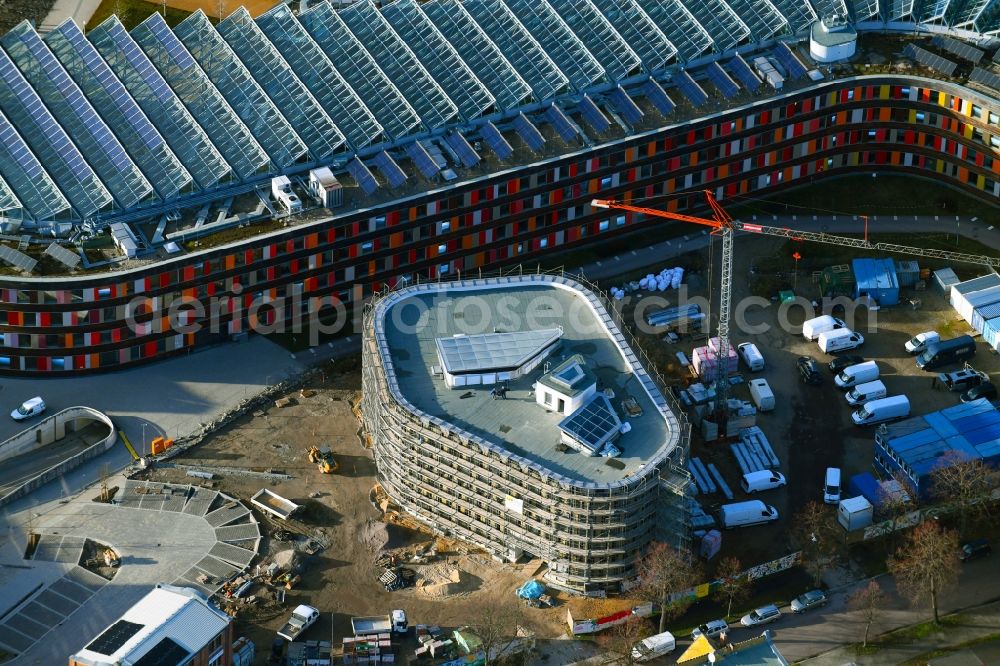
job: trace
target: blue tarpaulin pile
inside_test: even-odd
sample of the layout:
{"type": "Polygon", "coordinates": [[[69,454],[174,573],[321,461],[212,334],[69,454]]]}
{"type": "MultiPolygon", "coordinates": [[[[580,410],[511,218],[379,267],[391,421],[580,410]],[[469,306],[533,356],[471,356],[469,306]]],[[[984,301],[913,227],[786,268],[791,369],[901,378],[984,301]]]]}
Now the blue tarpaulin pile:
{"type": "Polygon", "coordinates": [[[545,591],[545,586],[536,580],[529,580],[519,588],[516,590],[516,594],[519,598],[531,600],[537,599],[543,595],[545,591]]]}

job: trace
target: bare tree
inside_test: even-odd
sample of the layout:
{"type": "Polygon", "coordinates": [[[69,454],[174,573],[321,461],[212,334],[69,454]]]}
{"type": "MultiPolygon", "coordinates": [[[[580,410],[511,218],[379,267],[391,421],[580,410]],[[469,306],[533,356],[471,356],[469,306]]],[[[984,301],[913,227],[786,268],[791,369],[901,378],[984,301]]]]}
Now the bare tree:
{"type": "Polygon", "coordinates": [[[895,578],[900,591],[914,606],[930,601],[935,623],[939,623],[938,596],[957,583],[960,563],[958,534],[954,531],[945,529],[932,520],[926,521],[909,532],[905,543],[895,556],[888,561],[889,570],[895,578]]]}
{"type": "Polygon", "coordinates": [[[735,601],[743,601],[749,596],[751,589],[751,582],[745,572],[739,559],[734,557],[727,557],[720,561],[716,574],[719,580],[719,585],[716,592],[716,598],[722,603],[726,603],[727,607],[726,619],[732,615],[732,606],[735,601]]]}
{"type": "Polygon", "coordinates": [[[972,459],[960,451],[950,451],[941,457],[936,468],[931,475],[931,492],[937,500],[946,504],[955,510],[959,517],[960,533],[965,534],[969,521],[988,515],[990,504],[989,499],[992,492],[1000,486],[1000,471],[988,465],[981,459],[972,459]]]}
{"type": "Polygon", "coordinates": [[[485,656],[485,666],[502,663],[505,654],[517,640],[518,627],[522,623],[523,605],[514,598],[501,597],[483,601],[470,615],[467,627],[480,638],[485,656]]]}
{"type": "Polygon", "coordinates": [[[860,613],[865,623],[865,628],[862,647],[866,647],[871,627],[879,618],[884,606],[885,594],[878,582],[871,579],[866,586],[858,589],[849,596],[847,603],[849,608],[860,613]]]}
{"type": "Polygon", "coordinates": [[[835,566],[842,559],[845,549],[843,531],[836,525],[834,514],[824,504],[814,501],[807,504],[794,518],[792,535],[802,552],[803,567],[812,576],[814,585],[819,586],[822,581],[822,574],[835,566]]]}
{"type": "Polygon", "coordinates": [[[679,550],[665,543],[653,542],[646,553],[637,563],[637,569],[639,576],[639,593],[648,600],[660,604],[659,634],[665,631],[667,621],[681,614],[692,601],[688,599],[671,601],[671,596],[690,588],[697,582],[700,568],[690,552],[686,550],[679,550]]]}
{"type": "Polygon", "coordinates": [[[633,615],[624,622],[613,627],[608,631],[598,635],[597,642],[599,646],[616,657],[615,663],[624,666],[632,666],[637,662],[632,653],[633,647],[647,634],[647,626],[643,619],[633,615]]]}

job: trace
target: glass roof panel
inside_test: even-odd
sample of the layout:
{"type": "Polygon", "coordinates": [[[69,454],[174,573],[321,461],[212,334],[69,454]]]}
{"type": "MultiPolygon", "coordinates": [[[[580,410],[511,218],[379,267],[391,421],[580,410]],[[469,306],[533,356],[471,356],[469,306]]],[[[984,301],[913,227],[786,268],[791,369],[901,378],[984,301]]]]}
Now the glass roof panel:
{"type": "Polygon", "coordinates": [[[713,41],[703,26],[701,26],[688,9],[678,0],[639,0],[639,4],[663,32],[669,40],[678,50],[678,58],[685,61],[698,57],[711,49],[713,41]]]}
{"type": "Polygon", "coordinates": [[[945,16],[951,0],[917,0],[918,9],[916,11],[916,19],[920,22],[930,22],[941,19],[945,16]]]}
{"type": "Polygon", "coordinates": [[[569,80],[571,85],[579,91],[607,78],[604,69],[594,56],[574,33],[547,0],[504,0],[508,6],[532,35],[542,46],[569,80]]]}
{"type": "Polygon", "coordinates": [[[4,51],[0,51],[0,77],[5,85],[0,85],[0,107],[30,147],[79,216],[87,218],[112,205],[112,197],[98,177],[60,125],[46,108],[37,94],[4,51]]]}
{"type": "Polygon", "coordinates": [[[858,21],[864,21],[876,19],[880,17],[880,0],[852,0],[851,7],[853,10],[853,20],[858,21]]]}
{"type": "Polygon", "coordinates": [[[257,24],[324,108],[353,147],[358,150],[381,141],[383,128],[361,98],[346,82],[317,44],[309,35],[287,5],[280,4],[256,19],[257,24]]]}
{"type": "Polygon", "coordinates": [[[131,207],[147,198],[153,192],[152,187],[105,123],[86,99],[81,91],[29,23],[24,21],[0,39],[11,57],[53,115],[72,139],[121,207],[131,207]]]}
{"type": "Polygon", "coordinates": [[[686,6],[705,30],[709,33],[715,43],[717,51],[726,51],[744,42],[750,35],[750,30],[730,7],[722,0],[687,0],[686,6]]]}
{"type": "Polygon", "coordinates": [[[500,0],[465,0],[464,7],[489,37],[501,50],[518,72],[531,87],[537,100],[545,100],[556,96],[568,86],[568,79],[533,36],[528,31],[509,8],[500,0]]]}
{"type": "Polygon", "coordinates": [[[208,189],[225,179],[231,172],[231,168],[202,129],[114,15],[89,32],[87,36],[135,101],[153,123],[202,188],[208,189]]]}
{"type": "Polygon", "coordinates": [[[292,165],[305,155],[308,149],[303,141],[225,41],[218,33],[204,12],[197,11],[175,27],[174,32],[249,129],[277,167],[282,170],[292,165]]]}
{"type": "Polygon", "coordinates": [[[216,28],[248,70],[289,121],[306,143],[315,159],[321,160],[329,158],[338,153],[346,140],[332,119],[253,20],[244,6],[217,24],[216,28]]]}
{"type": "Polygon", "coordinates": [[[419,6],[415,0],[397,0],[391,4],[383,5],[381,12],[392,27],[407,43],[421,62],[457,106],[462,117],[466,119],[473,119],[493,109],[495,104],[495,99],[419,6]]]}
{"type": "Polygon", "coordinates": [[[817,13],[820,18],[835,17],[848,17],[848,12],[845,0],[812,0],[817,13]]]}
{"type": "Polygon", "coordinates": [[[402,94],[379,67],[372,56],[347,27],[329,3],[323,2],[317,4],[297,18],[349,84],[365,102],[389,136],[397,139],[415,132],[420,127],[420,117],[402,94]]]}
{"type": "Polygon", "coordinates": [[[531,86],[524,80],[494,41],[490,39],[458,0],[432,0],[421,5],[422,9],[494,97],[498,106],[502,109],[512,108],[525,102],[532,94],[531,86]]]}
{"type": "Polygon", "coordinates": [[[790,28],[792,32],[799,33],[807,29],[811,24],[817,20],[816,14],[812,6],[808,0],[772,0],[774,4],[785,18],[788,20],[790,28]]]}
{"type": "Polygon", "coordinates": [[[489,333],[439,338],[435,340],[439,360],[447,373],[454,374],[512,370],[523,365],[560,339],[563,330],[555,328],[501,333],[489,333]]]}
{"type": "Polygon", "coordinates": [[[901,21],[907,19],[912,19],[914,8],[914,0],[888,0],[887,13],[887,21],[901,21]]]}
{"type": "Polygon", "coordinates": [[[974,28],[973,23],[980,14],[993,0],[953,0],[950,5],[946,14],[946,20],[950,26],[958,28],[974,28]]]}
{"type": "Polygon", "coordinates": [[[30,215],[39,220],[49,219],[69,210],[69,204],[17,131],[4,114],[0,110],[0,174],[24,205],[30,215]]]}
{"type": "Polygon", "coordinates": [[[604,68],[609,78],[613,80],[620,80],[639,70],[642,61],[638,55],[605,17],[591,0],[548,0],[550,4],[591,53],[604,68]]]}
{"type": "Polygon", "coordinates": [[[773,3],[769,0],[727,0],[729,5],[746,25],[750,30],[754,40],[759,41],[764,41],[783,31],[788,26],[788,22],[773,3]]]}
{"type": "Polygon", "coordinates": [[[13,191],[3,178],[0,178],[0,212],[5,212],[18,210],[23,208],[20,202],[13,191]]]}
{"type": "Polygon", "coordinates": [[[339,14],[349,29],[373,56],[383,71],[403,94],[417,112],[428,129],[438,128],[448,124],[458,116],[458,108],[443,89],[433,78],[406,43],[390,25],[370,0],[361,0],[340,10],[339,14]]]}
{"type": "Polygon", "coordinates": [[[593,0],[594,4],[628,43],[641,59],[646,70],[653,71],[666,67],[677,53],[677,49],[640,6],[636,0],[593,0]]]}
{"type": "Polygon", "coordinates": [[[125,149],[163,199],[170,199],[192,185],[192,177],[161,135],[83,33],[74,21],[68,20],[45,35],[44,41],[91,104],[117,136],[125,149]]]}
{"type": "Polygon", "coordinates": [[[243,181],[268,171],[270,159],[242,121],[167,25],[161,14],[155,13],[132,30],[131,35],[228,162],[243,181]]]}

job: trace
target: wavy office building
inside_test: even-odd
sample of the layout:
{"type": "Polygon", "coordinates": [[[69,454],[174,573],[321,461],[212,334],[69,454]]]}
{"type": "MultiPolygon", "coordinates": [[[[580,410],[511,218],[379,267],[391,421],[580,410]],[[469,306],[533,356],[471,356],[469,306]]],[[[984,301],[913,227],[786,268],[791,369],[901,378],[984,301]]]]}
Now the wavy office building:
{"type": "MultiPolygon", "coordinates": [[[[0,38],[0,232],[8,243],[0,252],[0,374],[87,372],[131,366],[304,316],[323,314],[389,286],[533,260],[546,253],[633,231],[645,219],[590,209],[592,196],[627,199],[684,192],[669,204],[679,210],[702,205],[697,191],[709,187],[721,201],[734,194],[771,191],[834,175],[883,170],[925,175],[993,201],[1000,193],[995,154],[1000,142],[999,84],[983,51],[952,38],[969,38],[985,49],[999,26],[995,0],[942,0],[934,3],[830,0],[584,0],[400,0],[380,5],[364,0],[337,10],[322,2],[298,13],[283,4],[254,19],[242,8],[215,25],[199,12],[170,29],[157,14],[129,31],[113,16],[86,35],[70,21],[41,36],[26,22],[0,38]],[[343,194],[343,206],[289,218],[271,231],[230,243],[213,242],[209,222],[201,245],[167,256],[149,226],[179,219],[199,227],[212,207],[270,188],[274,176],[302,177],[328,166],[343,194]],[[824,68],[821,81],[809,75],[806,33],[820,58],[850,42],[855,29],[939,33],[933,44],[908,49],[909,72],[852,77],[847,69],[824,68]],[[30,253],[61,237],[63,245],[113,224],[138,240],[138,257],[117,270],[87,269],[37,276],[30,253]]],[[[57,245],[48,254],[74,263],[57,245]]]]}

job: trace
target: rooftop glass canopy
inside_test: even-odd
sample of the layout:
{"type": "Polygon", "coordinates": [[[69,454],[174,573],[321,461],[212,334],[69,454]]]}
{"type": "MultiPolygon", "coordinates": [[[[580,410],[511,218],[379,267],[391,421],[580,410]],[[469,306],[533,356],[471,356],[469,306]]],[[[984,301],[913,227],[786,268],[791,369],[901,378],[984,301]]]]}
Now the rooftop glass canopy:
{"type": "Polygon", "coordinates": [[[69,211],[70,205],[34,155],[5,115],[0,111],[0,174],[27,209],[36,219],[47,220],[69,211]]]}

